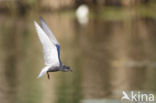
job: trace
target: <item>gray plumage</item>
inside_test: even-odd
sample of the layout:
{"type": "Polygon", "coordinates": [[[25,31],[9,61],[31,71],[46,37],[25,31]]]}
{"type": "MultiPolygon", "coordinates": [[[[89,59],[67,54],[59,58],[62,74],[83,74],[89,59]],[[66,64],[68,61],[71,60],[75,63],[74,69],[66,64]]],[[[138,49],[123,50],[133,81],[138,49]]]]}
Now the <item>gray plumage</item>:
{"type": "Polygon", "coordinates": [[[34,21],[34,25],[35,25],[38,36],[43,47],[44,57],[45,65],[47,65],[43,68],[38,76],[38,78],[42,77],[43,75],[47,73],[48,77],[49,78],[50,78],[48,72],[65,71],[63,72],[70,71],[72,70],[67,66],[65,66],[62,62],[60,58],[60,45],[59,43],[46,23],[42,17],[40,17],[41,28],[36,21],[34,21]]]}

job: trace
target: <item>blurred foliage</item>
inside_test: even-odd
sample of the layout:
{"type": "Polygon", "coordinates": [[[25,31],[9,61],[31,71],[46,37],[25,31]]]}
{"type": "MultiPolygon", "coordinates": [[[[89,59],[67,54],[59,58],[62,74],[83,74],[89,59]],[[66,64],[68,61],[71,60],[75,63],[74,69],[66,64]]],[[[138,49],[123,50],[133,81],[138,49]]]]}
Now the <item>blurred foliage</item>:
{"type": "Polygon", "coordinates": [[[38,1],[37,3],[38,0],[10,0],[4,1],[6,0],[1,0],[0,3],[0,12],[5,13],[10,13],[15,15],[18,14],[22,14],[23,15],[24,14],[31,9],[35,9],[38,4],[38,1]]]}
{"type": "Polygon", "coordinates": [[[129,7],[138,6],[143,4],[147,5],[149,4],[156,5],[156,1],[154,0],[73,0],[63,0],[65,1],[59,0],[1,0],[0,3],[0,12],[4,12],[7,11],[15,13],[16,12],[25,14],[23,13],[27,12],[30,9],[38,9],[42,10],[46,9],[46,10],[63,9],[63,11],[66,7],[67,9],[72,7],[75,7],[74,8],[82,4],[87,4],[91,6],[89,7],[96,7],[94,6],[103,7],[107,6],[124,7],[129,7]]]}
{"type": "Polygon", "coordinates": [[[94,17],[92,18],[96,17],[100,19],[107,20],[121,20],[133,17],[134,16],[137,14],[138,15],[140,15],[140,17],[152,18],[156,18],[155,9],[156,11],[156,3],[155,5],[153,4],[149,5],[140,5],[132,8],[116,7],[109,6],[101,7],[96,9],[92,9],[92,14],[91,12],[90,17],[94,17]]]}

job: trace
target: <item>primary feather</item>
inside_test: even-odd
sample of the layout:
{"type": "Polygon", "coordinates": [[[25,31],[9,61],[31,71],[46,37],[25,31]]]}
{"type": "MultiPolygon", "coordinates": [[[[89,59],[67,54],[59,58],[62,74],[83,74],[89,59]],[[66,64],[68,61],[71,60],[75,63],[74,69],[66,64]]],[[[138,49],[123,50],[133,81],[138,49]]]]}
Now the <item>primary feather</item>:
{"type": "Polygon", "coordinates": [[[40,17],[40,24],[42,28],[49,37],[49,38],[51,41],[52,42],[56,45],[60,45],[56,38],[46,23],[42,17],[40,17]]]}
{"type": "Polygon", "coordinates": [[[40,17],[40,21],[41,27],[48,36],[51,42],[56,45],[57,50],[58,54],[58,58],[61,66],[62,64],[62,62],[60,58],[60,45],[56,38],[50,29],[45,21],[42,17],[40,17]]]}
{"type": "Polygon", "coordinates": [[[58,64],[59,62],[58,56],[58,52],[56,46],[51,42],[46,34],[42,29],[37,23],[38,22],[34,22],[37,32],[38,35],[40,40],[43,47],[44,54],[45,64],[47,65],[51,65],[53,63],[54,64],[58,64]]]}
{"type": "Polygon", "coordinates": [[[43,47],[44,57],[45,63],[47,66],[43,68],[38,77],[40,77],[44,75],[48,70],[49,68],[47,67],[52,66],[59,66],[60,64],[58,55],[58,51],[56,45],[52,43],[47,35],[38,24],[38,23],[34,21],[34,25],[35,25],[38,36],[43,47]]]}

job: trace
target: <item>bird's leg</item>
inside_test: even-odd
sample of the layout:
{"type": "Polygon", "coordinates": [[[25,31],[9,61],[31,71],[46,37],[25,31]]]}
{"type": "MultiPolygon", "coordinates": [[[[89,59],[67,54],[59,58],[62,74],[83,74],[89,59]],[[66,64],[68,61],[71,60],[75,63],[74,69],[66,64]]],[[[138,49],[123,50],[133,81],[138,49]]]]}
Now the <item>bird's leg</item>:
{"type": "Polygon", "coordinates": [[[50,76],[48,72],[47,73],[47,77],[50,81],[50,76]]]}

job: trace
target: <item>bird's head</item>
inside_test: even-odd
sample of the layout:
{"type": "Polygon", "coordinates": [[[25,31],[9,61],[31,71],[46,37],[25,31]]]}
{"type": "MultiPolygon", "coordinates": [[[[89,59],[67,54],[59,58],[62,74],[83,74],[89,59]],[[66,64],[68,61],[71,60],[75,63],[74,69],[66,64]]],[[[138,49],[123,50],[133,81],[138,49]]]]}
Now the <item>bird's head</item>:
{"type": "Polygon", "coordinates": [[[72,71],[69,66],[67,66],[63,65],[63,67],[62,71],[66,72],[70,71],[71,73],[72,71]]]}

